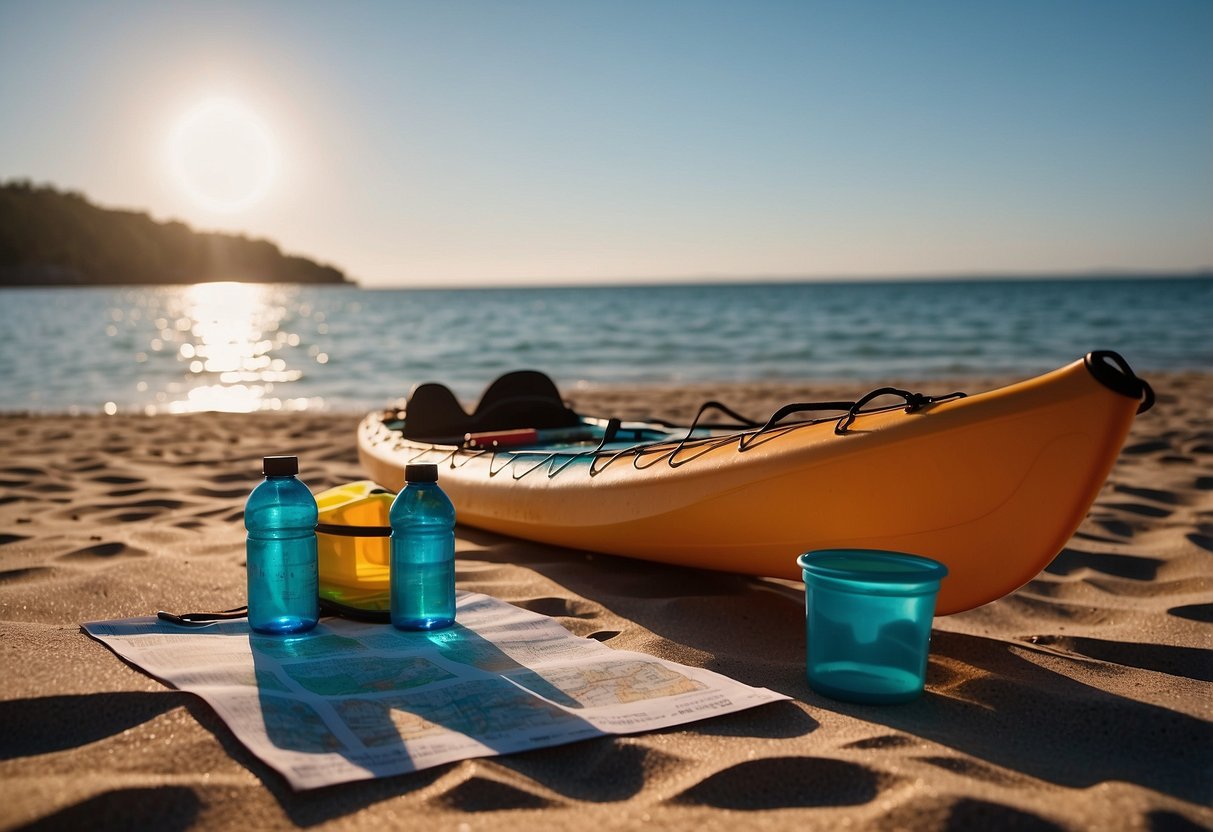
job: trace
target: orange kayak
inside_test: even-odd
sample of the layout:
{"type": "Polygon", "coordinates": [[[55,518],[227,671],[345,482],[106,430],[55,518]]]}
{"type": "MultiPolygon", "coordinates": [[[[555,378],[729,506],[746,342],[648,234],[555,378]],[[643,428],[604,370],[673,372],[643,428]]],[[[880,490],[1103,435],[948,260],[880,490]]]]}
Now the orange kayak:
{"type": "Polygon", "coordinates": [[[1153,404],[1152,391],[1117,354],[1101,350],[1048,374],[983,393],[937,399],[897,390],[898,404],[871,409],[863,400],[828,418],[785,409],[802,418],[724,430],[631,423],[583,417],[550,429],[519,425],[449,437],[408,438],[409,411],[368,414],[357,430],[360,459],[370,479],[391,490],[401,489],[407,462],[439,462],[441,485],[455,504],[459,523],[544,543],[687,566],[798,580],[797,555],[822,548],[886,549],[923,555],[944,563],[950,572],[940,591],[936,614],[958,613],[1002,597],[1028,582],[1052,560],[1082,522],[1114,463],[1136,413],[1153,404]]]}

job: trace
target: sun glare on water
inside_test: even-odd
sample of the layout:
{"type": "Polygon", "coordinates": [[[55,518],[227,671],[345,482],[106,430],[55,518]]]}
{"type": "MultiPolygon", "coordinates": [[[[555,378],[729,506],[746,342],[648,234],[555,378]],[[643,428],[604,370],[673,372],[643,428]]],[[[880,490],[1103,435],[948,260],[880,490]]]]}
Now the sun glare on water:
{"type": "Polygon", "coordinates": [[[216,213],[234,213],[250,208],[266,196],[278,172],[278,153],[269,129],[256,113],[240,101],[230,98],[213,98],[198,105],[184,115],[171,132],[168,143],[168,161],[177,182],[193,202],[203,209],[216,213]]]}
{"type": "MultiPolygon", "coordinates": [[[[105,334],[109,342],[105,353],[122,368],[103,380],[109,398],[99,405],[104,413],[141,412],[150,415],[170,413],[322,410],[326,405],[324,397],[316,395],[330,363],[327,314],[303,288],[286,284],[253,284],[220,282],[125,290],[115,296],[116,302],[106,312],[105,334]]],[[[102,383],[99,369],[91,372],[94,383],[102,383]]]]}
{"type": "Polygon", "coordinates": [[[288,367],[287,361],[275,354],[299,342],[297,335],[284,331],[280,325],[287,309],[271,298],[269,287],[236,283],[213,283],[191,286],[185,297],[186,307],[180,320],[184,335],[177,347],[180,360],[194,381],[184,385],[184,396],[167,404],[168,412],[224,411],[229,412],[249,412],[259,410],[304,410],[315,402],[305,399],[284,399],[274,393],[275,386],[286,387],[302,378],[302,371],[288,367]]]}

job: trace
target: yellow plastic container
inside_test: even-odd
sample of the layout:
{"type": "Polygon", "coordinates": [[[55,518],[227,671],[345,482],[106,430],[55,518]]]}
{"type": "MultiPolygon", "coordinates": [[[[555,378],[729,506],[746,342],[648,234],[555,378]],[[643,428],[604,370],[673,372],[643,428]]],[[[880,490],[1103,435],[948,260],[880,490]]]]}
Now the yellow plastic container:
{"type": "Polygon", "coordinates": [[[370,481],[363,480],[336,487],[316,495],[319,512],[317,535],[320,583],[323,591],[337,591],[340,596],[350,598],[363,592],[377,594],[388,591],[390,542],[389,510],[396,494],[370,481]]]}

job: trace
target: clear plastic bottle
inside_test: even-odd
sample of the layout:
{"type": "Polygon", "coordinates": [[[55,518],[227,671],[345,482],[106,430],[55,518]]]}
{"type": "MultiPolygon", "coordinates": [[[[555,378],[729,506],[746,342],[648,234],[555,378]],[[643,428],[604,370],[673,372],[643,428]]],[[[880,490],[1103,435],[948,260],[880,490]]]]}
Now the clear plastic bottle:
{"type": "Polygon", "coordinates": [[[439,487],[437,466],[433,464],[408,464],[405,469],[406,485],[393,502],[389,514],[391,528],[390,583],[390,612],[393,625],[406,630],[433,630],[450,626],[455,621],[455,564],[454,541],[455,509],[447,496],[439,487]]]}
{"type": "Polygon", "coordinates": [[[263,459],[264,481],[253,490],[246,503],[244,520],[247,531],[246,553],[248,590],[248,615],[250,627],[256,632],[270,634],[294,634],[311,630],[318,622],[318,566],[315,530],[318,519],[318,509],[314,498],[306,486],[296,478],[298,461],[296,456],[270,456],[263,459]]]}

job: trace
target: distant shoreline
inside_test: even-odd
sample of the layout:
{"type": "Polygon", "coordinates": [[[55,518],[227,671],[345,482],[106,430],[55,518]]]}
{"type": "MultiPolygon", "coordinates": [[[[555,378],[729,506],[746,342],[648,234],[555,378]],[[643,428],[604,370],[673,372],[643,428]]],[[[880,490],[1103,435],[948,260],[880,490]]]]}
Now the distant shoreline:
{"type": "Polygon", "coordinates": [[[175,282],[152,282],[148,283],[132,282],[35,282],[23,283],[5,282],[3,270],[0,270],[0,291],[8,291],[47,289],[73,290],[78,289],[143,289],[176,288],[210,284],[231,283],[272,286],[277,285],[292,286],[350,288],[363,288],[357,282],[347,279],[341,282],[315,282],[284,280],[257,280],[221,279],[175,282]]]}
{"type": "Polygon", "coordinates": [[[98,207],[81,194],[19,180],[0,184],[0,286],[112,286],[189,285],[201,282],[232,281],[254,283],[281,283],[347,285],[354,283],[340,269],[297,255],[283,253],[274,242],[235,234],[196,231],[178,221],[159,222],[142,212],[98,207]]]}

